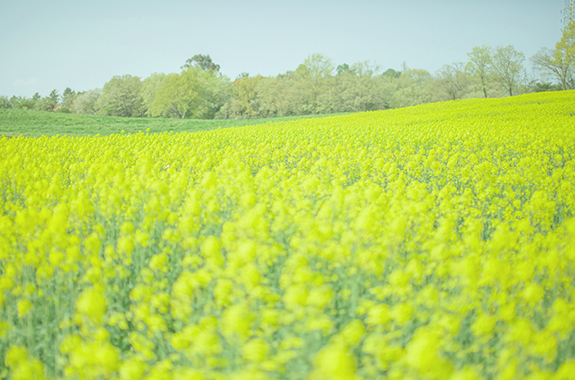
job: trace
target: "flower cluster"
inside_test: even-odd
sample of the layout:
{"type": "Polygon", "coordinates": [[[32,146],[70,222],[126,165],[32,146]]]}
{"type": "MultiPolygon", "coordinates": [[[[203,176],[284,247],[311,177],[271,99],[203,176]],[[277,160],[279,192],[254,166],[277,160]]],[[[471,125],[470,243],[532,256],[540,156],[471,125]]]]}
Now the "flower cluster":
{"type": "Polygon", "coordinates": [[[575,126],[572,116],[575,92],[565,91],[508,98],[447,102],[409,108],[193,133],[123,134],[104,137],[13,138],[0,141],[0,372],[0,377],[19,379],[61,378],[78,379],[340,379],[571,379],[575,370],[575,126]]]}

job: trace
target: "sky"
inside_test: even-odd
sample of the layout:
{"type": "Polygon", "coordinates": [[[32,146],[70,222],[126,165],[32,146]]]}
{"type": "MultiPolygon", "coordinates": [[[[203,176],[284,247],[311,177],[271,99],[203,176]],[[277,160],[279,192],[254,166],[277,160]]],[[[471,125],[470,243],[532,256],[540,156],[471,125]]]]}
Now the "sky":
{"type": "Polygon", "coordinates": [[[252,75],[274,76],[297,68],[311,53],[322,53],[333,60],[335,65],[369,61],[386,69],[402,70],[404,61],[408,68],[424,69],[433,73],[445,64],[467,61],[467,54],[474,46],[489,45],[493,47],[512,45],[526,56],[525,64],[529,68],[529,58],[542,47],[553,48],[561,37],[564,0],[355,0],[227,1],[164,0],[160,1],[127,0],[0,0],[0,95],[31,97],[35,92],[46,97],[54,88],[61,94],[67,86],[78,92],[101,87],[114,76],[128,74],[145,78],[154,72],[165,73],[179,72],[186,60],[197,54],[210,55],[213,61],[221,66],[221,72],[232,80],[244,71],[252,75]]]}

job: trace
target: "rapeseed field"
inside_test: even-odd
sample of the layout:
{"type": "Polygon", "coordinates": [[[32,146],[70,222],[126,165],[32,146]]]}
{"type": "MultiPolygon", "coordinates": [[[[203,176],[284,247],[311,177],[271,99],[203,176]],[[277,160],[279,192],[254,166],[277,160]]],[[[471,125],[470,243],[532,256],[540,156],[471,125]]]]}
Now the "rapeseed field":
{"type": "Polygon", "coordinates": [[[18,379],[224,380],[305,379],[313,380],[424,379],[474,380],[479,379],[574,379],[575,363],[575,90],[498,99],[464,100],[392,110],[191,133],[128,133],[99,137],[53,137],[0,139],[0,377],[18,379]]]}

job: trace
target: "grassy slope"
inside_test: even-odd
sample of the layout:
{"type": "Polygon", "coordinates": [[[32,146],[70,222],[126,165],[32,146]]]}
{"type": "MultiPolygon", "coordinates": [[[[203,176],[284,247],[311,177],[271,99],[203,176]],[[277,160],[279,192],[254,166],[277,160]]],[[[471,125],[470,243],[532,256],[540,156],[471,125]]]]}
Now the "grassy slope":
{"type": "Polygon", "coordinates": [[[329,115],[315,115],[259,119],[229,120],[211,120],[130,118],[69,114],[36,111],[0,109],[0,135],[9,136],[20,136],[37,137],[43,135],[51,136],[56,135],[83,136],[100,134],[101,136],[124,132],[129,133],[145,132],[149,127],[150,132],[164,132],[168,131],[179,132],[188,132],[205,131],[227,127],[251,125],[310,117],[320,117],[329,115]]]}
{"type": "MultiPolygon", "coordinates": [[[[207,131],[222,128],[252,125],[293,120],[305,118],[312,118],[341,115],[347,115],[343,113],[335,114],[313,115],[257,119],[229,120],[160,119],[144,118],[130,118],[84,115],[22,110],[12,110],[0,109],[0,136],[17,136],[38,137],[44,135],[51,136],[56,135],[85,136],[98,134],[102,136],[124,132],[129,133],[145,132],[149,128],[151,133],[169,132],[186,132],[207,131]]],[[[546,94],[528,94],[510,98],[488,99],[481,100],[487,104],[503,107],[499,112],[504,112],[505,105],[516,107],[518,101],[535,101],[539,102],[559,95],[559,93],[550,93],[546,94]]],[[[424,112],[432,114],[446,106],[444,102],[421,105],[404,109],[398,109],[390,111],[404,113],[409,120],[411,112],[424,112]]],[[[575,91],[561,91],[562,96],[575,98],[575,91]]],[[[468,99],[453,102],[453,106],[461,101],[463,103],[478,100],[468,99]]],[[[571,115],[575,117],[575,108],[571,115]]],[[[482,115],[488,118],[494,115],[482,115]]],[[[463,117],[472,115],[460,115],[463,117]]]]}

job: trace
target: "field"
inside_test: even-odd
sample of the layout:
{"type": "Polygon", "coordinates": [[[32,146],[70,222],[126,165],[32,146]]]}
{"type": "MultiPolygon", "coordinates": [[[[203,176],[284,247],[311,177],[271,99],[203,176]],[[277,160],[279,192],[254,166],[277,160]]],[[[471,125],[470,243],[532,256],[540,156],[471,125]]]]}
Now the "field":
{"type": "Polygon", "coordinates": [[[402,109],[185,133],[123,133],[100,137],[52,137],[0,139],[0,376],[16,379],[237,379],[308,379],[312,380],[425,379],[475,380],[480,379],[574,379],[575,352],[575,90],[495,99],[479,99],[430,104],[402,109]]]}
{"type": "Polygon", "coordinates": [[[57,135],[64,136],[93,136],[97,135],[104,136],[123,133],[132,134],[148,130],[152,133],[165,132],[188,132],[207,131],[225,127],[252,125],[305,118],[322,117],[326,115],[309,115],[263,119],[221,120],[167,119],[161,118],[134,118],[71,114],[24,110],[0,109],[0,136],[13,137],[17,136],[28,137],[53,136],[57,135]]]}

